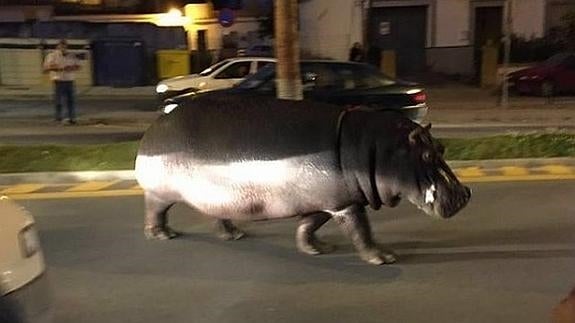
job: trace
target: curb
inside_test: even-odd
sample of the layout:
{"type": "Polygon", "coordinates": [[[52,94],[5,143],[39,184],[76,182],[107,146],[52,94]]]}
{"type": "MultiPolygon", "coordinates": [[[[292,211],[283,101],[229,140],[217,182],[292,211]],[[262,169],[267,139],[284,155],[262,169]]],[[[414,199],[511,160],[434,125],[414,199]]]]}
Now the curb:
{"type": "MultiPolygon", "coordinates": [[[[518,159],[480,160],[458,161],[447,161],[448,165],[457,172],[459,176],[468,177],[509,176],[523,176],[531,174],[539,174],[564,175],[575,176],[575,158],[552,158],[518,159]]],[[[0,185],[6,186],[27,183],[62,184],[77,183],[93,181],[135,181],[134,170],[113,170],[111,171],[89,171],[67,172],[45,172],[0,174],[0,185]]]]}

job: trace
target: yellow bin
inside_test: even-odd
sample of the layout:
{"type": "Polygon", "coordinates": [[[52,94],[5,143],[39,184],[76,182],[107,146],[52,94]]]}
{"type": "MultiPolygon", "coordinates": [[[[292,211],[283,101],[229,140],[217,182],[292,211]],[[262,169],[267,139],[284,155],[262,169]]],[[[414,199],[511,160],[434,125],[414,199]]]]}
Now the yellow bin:
{"type": "Polygon", "coordinates": [[[159,50],[156,52],[157,58],[158,78],[163,79],[173,77],[181,75],[185,75],[190,73],[190,56],[188,50],[159,50]]]}

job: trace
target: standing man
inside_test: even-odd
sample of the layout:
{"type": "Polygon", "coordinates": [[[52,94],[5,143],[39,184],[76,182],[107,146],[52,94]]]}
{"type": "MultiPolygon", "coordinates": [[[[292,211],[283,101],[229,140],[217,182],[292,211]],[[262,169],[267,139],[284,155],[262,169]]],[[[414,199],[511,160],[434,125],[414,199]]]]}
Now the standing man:
{"type": "Polygon", "coordinates": [[[364,52],[362,47],[360,43],[359,42],[355,42],[349,53],[349,61],[358,62],[363,62],[365,58],[364,57],[364,52]]]}
{"type": "Polygon", "coordinates": [[[46,56],[43,67],[44,72],[50,72],[50,77],[53,82],[54,88],[55,120],[60,123],[63,119],[62,116],[62,104],[65,97],[68,111],[68,124],[76,124],[76,118],[74,94],[74,72],[79,70],[80,66],[78,61],[75,56],[67,51],[67,40],[60,40],[55,50],[46,56]]]}

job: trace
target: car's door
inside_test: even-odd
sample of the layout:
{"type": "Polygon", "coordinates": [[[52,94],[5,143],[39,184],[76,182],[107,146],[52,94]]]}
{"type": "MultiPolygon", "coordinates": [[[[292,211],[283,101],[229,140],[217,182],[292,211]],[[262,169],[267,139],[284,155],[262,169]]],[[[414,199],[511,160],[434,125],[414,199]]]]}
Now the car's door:
{"type": "Polygon", "coordinates": [[[562,92],[575,93],[575,55],[570,55],[563,60],[563,62],[556,69],[556,74],[554,78],[555,84],[558,90],[562,92]]]}
{"type": "Polygon", "coordinates": [[[238,62],[234,62],[222,68],[222,70],[214,74],[213,78],[209,87],[211,89],[218,89],[229,88],[233,86],[237,83],[241,81],[247,76],[248,76],[252,67],[252,61],[240,61],[238,62]]]}

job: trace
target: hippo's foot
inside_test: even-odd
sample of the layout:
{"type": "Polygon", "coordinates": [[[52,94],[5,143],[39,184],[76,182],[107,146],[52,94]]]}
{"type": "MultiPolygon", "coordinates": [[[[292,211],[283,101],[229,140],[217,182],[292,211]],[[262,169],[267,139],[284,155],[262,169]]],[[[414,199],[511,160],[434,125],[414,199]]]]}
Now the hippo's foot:
{"type": "Polygon", "coordinates": [[[328,253],[332,252],[336,249],[334,246],[327,243],[321,241],[314,237],[310,239],[299,239],[296,241],[298,250],[303,253],[310,255],[316,255],[328,253]]]}
{"type": "Polygon", "coordinates": [[[155,226],[151,227],[145,227],[144,232],[147,239],[152,240],[166,240],[174,238],[178,236],[178,233],[167,226],[155,226]]]}
{"type": "Polygon", "coordinates": [[[238,240],[242,238],[246,235],[244,232],[239,229],[228,220],[218,220],[217,225],[217,237],[223,240],[227,241],[234,240],[238,240]]]}
{"type": "Polygon", "coordinates": [[[374,265],[391,264],[396,262],[397,256],[393,252],[386,250],[381,250],[375,247],[360,252],[360,258],[369,263],[374,265]]]}
{"type": "Polygon", "coordinates": [[[231,232],[225,231],[221,231],[217,233],[217,237],[223,240],[227,241],[234,240],[238,240],[244,237],[246,233],[238,229],[231,232]]]}

